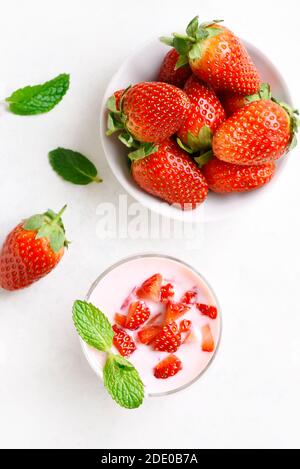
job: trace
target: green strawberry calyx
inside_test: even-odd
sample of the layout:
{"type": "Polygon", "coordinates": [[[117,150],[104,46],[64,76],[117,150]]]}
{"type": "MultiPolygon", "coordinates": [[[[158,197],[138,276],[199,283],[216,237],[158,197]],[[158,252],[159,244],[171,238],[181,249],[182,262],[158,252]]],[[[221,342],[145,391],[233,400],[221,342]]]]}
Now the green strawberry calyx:
{"type": "Polygon", "coordinates": [[[271,87],[270,86],[268,83],[262,83],[258,92],[258,93],[248,96],[245,97],[245,101],[250,104],[250,103],[261,100],[268,100],[272,99],[271,87]]]}
{"type": "Polygon", "coordinates": [[[203,51],[203,42],[216,36],[222,33],[223,29],[219,27],[215,27],[223,20],[214,20],[210,22],[206,22],[201,24],[199,22],[199,16],[196,16],[189,24],[186,30],[186,35],[184,35],[173,33],[172,37],[160,37],[161,42],[176,49],[179,54],[179,58],[176,65],[176,69],[180,68],[192,61],[198,60],[201,58],[203,51]]]}
{"type": "Polygon", "coordinates": [[[214,157],[213,152],[211,149],[210,151],[208,151],[195,158],[195,161],[198,165],[201,168],[209,162],[214,157]]]}
{"type": "Polygon", "coordinates": [[[211,129],[205,124],[200,130],[197,136],[192,133],[193,132],[188,132],[187,139],[188,145],[183,143],[180,138],[177,138],[177,142],[180,147],[188,153],[191,154],[201,151],[209,150],[211,148],[212,144],[213,133],[211,129]]]}
{"type": "Polygon", "coordinates": [[[57,214],[51,210],[49,210],[42,214],[38,214],[31,217],[24,222],[23,229],[27,231],[36,231],[36,239],[40,239],[44,238],[48,240],[52,249],[54,253],[58,253],[63,247],[68,247],[69,243],[66,238],[64,225],[61,218],[67,207],[68,206],[64,206],[61,211],[57,214]]]}
{"type": "Polygon", "coordinates": [[[300,125],[299,112],[297,109],[293,109],[292,107],[287,104],[276,99],[276,98],[272,97],[272,101],[279,105],[280,106],[285,110],[288,115],[290,122],[290,136],[291,134],[290,143],[288,149],[290,151],[294,149],[297,145],[298,144],[297,137],[297,133],[300,125]]]}
{"type": "Polygon", "coordinates": [[[133,162],[151,155],[152,154],[157,152],[158,148],[156,144],[137,141],[129,131],[126,127],[126,123],[127,119],[123,111],[123,101],[125,96],[127,92],[131,87],[131,86],[126,89],[121,97],[119,109],[117,106],[116,99],[114,95],[109,98],[107,102],[107,108],[109,112],[108,116],[108,120],[106,136],[110,136],[119,131],[118,139],[128,148],[132,150],[128,155],[129,159],[133,162]]]}

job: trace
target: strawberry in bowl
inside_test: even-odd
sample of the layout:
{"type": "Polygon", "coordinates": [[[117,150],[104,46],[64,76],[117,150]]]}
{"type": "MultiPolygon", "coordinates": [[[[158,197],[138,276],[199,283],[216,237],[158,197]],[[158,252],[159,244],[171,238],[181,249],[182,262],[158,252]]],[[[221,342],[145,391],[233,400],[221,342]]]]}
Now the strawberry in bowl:
{"type": "Polygon", "coordinates": [[[296,144],[296,134],[299,122],[297,112],[291,106],[291,100],[285,84],[268,59],[250,45],[242,41],[220,21],[200,22],[197,16],[188,26],[185,34],[180,33],[148,45],[126,62],[112,81],[106,94],[110,96],[105,113],[108,118],[108,127],[102,129],[107,136],[118,133],[118,139],[107,139],[103,141],[106,156],[113,171],[126,190],[141,203],[163,215],[185,221],[205,221],[225,216],[229,212],[256,200],[255,193],[262,197],[263,191],[256,191],[271,182],[275,186],[274,174],[279,175],[285,163],[285,156],[296,144]],[[225,203],[220,203],[220,198],[230,194],[225,203]],[[258,166],[247,171],[242,166],[258,166]],[[164,49],[165,44],[172,48],[167,53],[164,49]],[[272,94],[272,90],[280,97],[278,101],[272,94]],[[127,83],[136,83],[129,87],[127,83]]]}

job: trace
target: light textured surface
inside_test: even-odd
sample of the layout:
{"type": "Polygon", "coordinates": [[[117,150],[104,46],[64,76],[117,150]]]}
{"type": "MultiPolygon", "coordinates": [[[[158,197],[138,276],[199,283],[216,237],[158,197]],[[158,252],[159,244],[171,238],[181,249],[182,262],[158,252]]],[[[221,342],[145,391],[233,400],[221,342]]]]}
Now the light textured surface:
{"type": "Polygon", "coordinates": [[[14,294],[0,293],[0,447],[39,447],[114,448],[118,447],[179,448],[300,447],[299,427],[300,359],[300,320],[298,296],[300,275],[299,258],[300,220],[299,149],[293,152],[276,188],[264,202],[233,218],[204,226],[198,242],[186,244],[175,240],[100,240],[96,233],[99,216],[95,210],[100,202],[116,201],[122,191],[105,164],[99,143],[99,109],[104,88],[120,62],[142,42],[183,27],[194,14],[199,13],[205,19],[224,18],[229,27],[264,51],[282,71],[290,87],[294,102],[300,104],[298,31],[299,1],[287,0],[283,6],[278,2],[252,0],[249,8],[232,0],[202,4],[198,1],[153,0],[148,3],[135,0],[108,2],[96,0],[54,0],[44,9],[37,0],[3,0],[1,4],[0,39],[2,54],[0,85],[1,98],[20,86],[42,82],[62,72],[72,73],[72,86],[63,103],[48,115],[31,118],[13,116],[2,110],[0,116],[0,134],[1,180],[0,189],[0,240],[23,217],[48,208],[59,209],[65,202],[70,206],[65,220],[72,245],[62,264],[53,274],[28,290],[14,294]],[[140,411],[126,412],[115,406],[83,358],[71,320],[71,307],[74,299],[83,297],[92,282],[104,268],[125,256],[150,250],[178,256],[193,264],[211,281],[223,306],[224,334],[219,355],[214,365],[200,383],[183,393],[164,399],[149,400],[140,411]],[[76,187],[59,180],[47,164],[47,153],[58,146],[69,147],[89,155],[98,166],[105,181],[102,186],[76,187]]]}

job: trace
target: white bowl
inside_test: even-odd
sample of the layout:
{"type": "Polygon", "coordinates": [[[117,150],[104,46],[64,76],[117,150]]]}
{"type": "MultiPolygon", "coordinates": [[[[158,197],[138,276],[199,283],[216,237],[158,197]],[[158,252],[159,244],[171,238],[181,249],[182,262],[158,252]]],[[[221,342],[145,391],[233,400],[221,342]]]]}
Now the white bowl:
{"type": "MultiPolygon", "coordinates": [[[[101,139],[105,155],[112,172],[123,187],[131,196],[143,205],[161,215],[186,222],[207,222],[223,218],[239,210],[244,210],[249,205],[258,202],[258,198],[263,197],[266,190],[276,190],[276,178],[267,186],[259,190],[247,193],[222,196],[210,193],[205,203],[195,210],[183,212],[148,194],[138,187],[131,176],[127,156],[128,150],[118,139],[115,135],[107,138],[106,133],[107,116],[106,103],[108,98],[117,90],[125,88],[129,85],[139,82],[156,80],[162,61],[169,49],[157,39],[146,44],[127,59],[110,81],[105,93],[101,111],[101,139]]],[[[290,105],[291,99],[286,83],[279,72],[263,53],[250,44],[245,42],[246,47],[259,70],[263,81],[270,83],[274,96],[290,105]]],[[[286,157],[278,162],[278,174],[285,166],[286,157]]]]}

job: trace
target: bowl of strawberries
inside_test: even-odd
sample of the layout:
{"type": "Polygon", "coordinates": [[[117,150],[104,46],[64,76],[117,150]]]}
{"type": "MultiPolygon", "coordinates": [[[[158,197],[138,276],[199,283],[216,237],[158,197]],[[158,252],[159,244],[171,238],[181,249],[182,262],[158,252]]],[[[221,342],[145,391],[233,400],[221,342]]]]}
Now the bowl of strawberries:
{"type": "Polygon", "coordinates": [[[296,133],[299,125],[298,112],[292,108],[290,96],[285,82],[276,68],[260,51],[248,43],[244,43],[218,21],[203,23],[196,17],[189,23],[185,34],[174,34],[149,43],[126,60],[111,80],[105,94],[101,118],[102,143],[109,166],[125,190],[143,205],[159,214],[183,221],[203,222],[222,218],[248,204],[256,202],[275,182],[278,175],[284,166],[288,152],[296,145],[296,133]]]}

